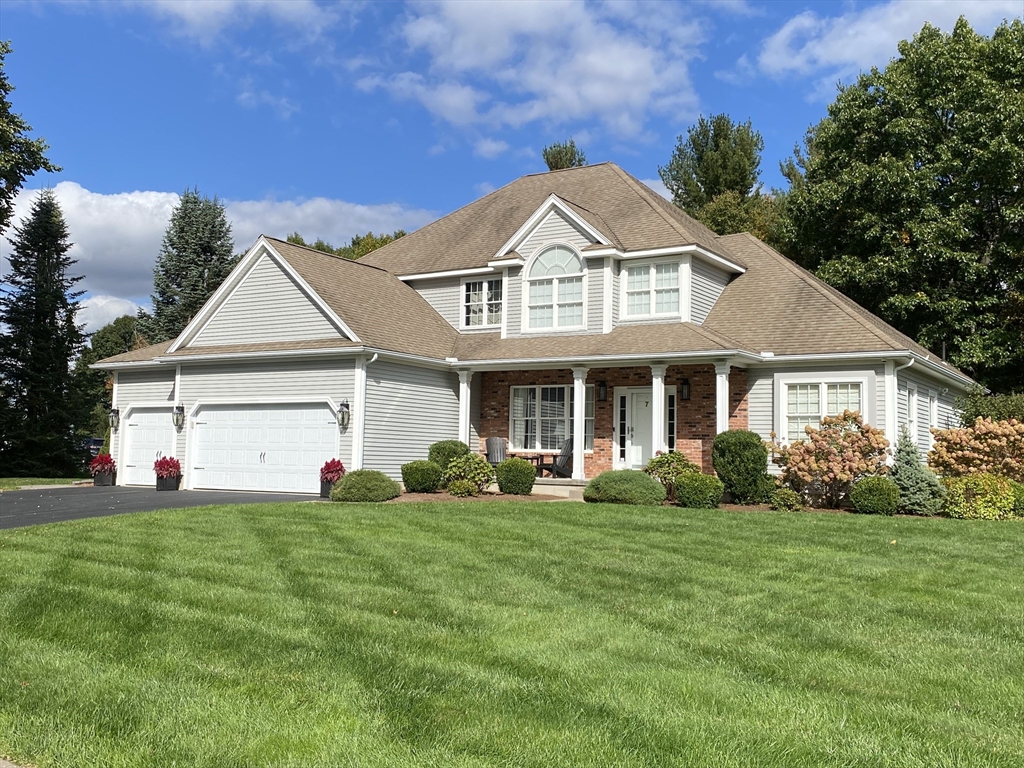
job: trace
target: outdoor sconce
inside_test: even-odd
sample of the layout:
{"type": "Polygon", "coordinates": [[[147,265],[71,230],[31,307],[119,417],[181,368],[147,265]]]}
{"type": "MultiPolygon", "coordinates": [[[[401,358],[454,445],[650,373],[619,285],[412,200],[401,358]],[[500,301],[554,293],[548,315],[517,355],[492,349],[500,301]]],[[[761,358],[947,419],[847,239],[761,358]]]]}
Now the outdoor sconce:
{"type": "Polygon", "coordinates": [[[120,416],[118,408],[112,408],[108,415],[108,424],[112,430],[118,430],[120,416]]]}
{"type": "Polygon", "coordinates": [[[184,426],[185,420],[185,413],[183,405],[179,405],[175,406],[172,413],[172,422],[175,428],[180,429],[184,426]]]}
{"type": "Polygon", "coordinates": [[[688,379],[682,379],[680,386],[680,396],[682,400],[686,401],[690,400],[690,383],[688,379]]]}
{"type": "Polygon", "coordinates": [[[597,400],[603,402],[607,400],[607,381],[596,381],[596,390],[597,400]]]}
{"type": "Polygon", "coordinates": [[[340,428],[343,429],[347,428],[350,422],[350,406],[348,401],[344,400],[339,405],[337,413],[337,421],[340,428]]]}

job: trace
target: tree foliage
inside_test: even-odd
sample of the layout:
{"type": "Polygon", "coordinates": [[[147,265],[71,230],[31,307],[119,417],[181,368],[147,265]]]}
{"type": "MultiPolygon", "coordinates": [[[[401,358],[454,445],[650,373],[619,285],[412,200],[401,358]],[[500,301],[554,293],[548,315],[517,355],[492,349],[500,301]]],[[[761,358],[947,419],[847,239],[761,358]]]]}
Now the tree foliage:
{"type": "Polygon", "coordinates": [[[400,229],[390,234],[375,235],[371,230],[364,235],[356,235],[352,237],[349,245],[336,247],[320,238],[308,244],[301,234],[294,232],[286,237],[287,241],[294,244],[304,246],[352,260],[356,260],[377,249],[407,234],[405,230],[400,229]]]}
{"type": "Polygon", "coordinates": [[[177,337],[227,276],[239,259],[233,255],[233,241],[223,205],[216,197],[209,199],[194,189],[184,192],[177,206],[173,209],[154,270],[153,315],[140,311],[138,330],[151,344],[177,337]]]}
{"type": "Polygon", "coordinates": [[[587,162],[584,151],[576,145],[574,139],[570,138],[565,142],[557,142],[544,147],[542,151],[543,158],[549,171],[561,170],[570,168],[586,166],[587,162]]]}
{"type": "Polygon", "coordinates": [[[955,401],[960,414],[962,425],[966,427],[973,425],[978,418],[989,418],[995,421],[1014,419],[1024,423],[1024,392],[1015,394],[1006,394],[990,393],[980,387],[973,387],[955,401]]]}
{"type": "Polygon", "coordinates": [[[71,245],[64,217],[52,190],[42,191],[33,201],[28,216],[14,229],[9,274],[4,276],[0,302],[0,327],[5,328],[0,340],[0,384],[2,391],[0,422],[0,476],[72,476],[81,470],[84,454],[76,437],[76,430],[85,420],[84,410],[74,384],[70,363],[82,347],[84,337],[76,321],[80,293],[73,288],[81,278],[68,275],[75,261],[67,255],[71,245]]]}
{"type": "Polygon", "coordinates": [[[899,510],[905,514],[922,515],[936,515],[941,512],[945,491],[936,474],[923,464],[917,447],[912,437],[904,427],[898,440],[891,475],[899,490],[899,510]]]}
{"type": "Polygon", "coordinates": [[[785,167],[794,183],[788,202],[793,230],[787,253],[858,302],[938,354],[946,342],[950,360],[993,389],[1008,390],[1024,383],[1024,166],[1024,23],[1019,19],[1001,25],[990,39],[975,33],[962,17],[949,35],[927,24],[913,40],[900,43],[900,55],[883,70],[873,69],[840,91],[826,118],[807,134],[807,151],[785,167]]]}
{"type": "Polygon", "coordinates": [[[93,435],[104,435],[107,429],[107,414],[112,406],[112,376],[106,371],[94,370],[88,367],[100,360],[130,351],[144,345],[144,340],[139,336],[137,318],[132,315],[123,315],[92,334],[88,345],[83,349],[76,362],[74,371],[76,387],[80,397],[92,411],[87,428],[93,435]]]}
{"type": "Polygon", "coordinates": [[[0,41],[0,234],[6,231],[12,217],[14,199],[27,178],[41,170],[59,172],[61,168],[51,163],[45,156],[48,146],[42,138],[32,139],[27,136],[32,130],[20,115],[12,112],[12,105],[8,97],[14,89],[7,77],[5,67],[5,58],[12,50],[8,41],[0,41]]]}

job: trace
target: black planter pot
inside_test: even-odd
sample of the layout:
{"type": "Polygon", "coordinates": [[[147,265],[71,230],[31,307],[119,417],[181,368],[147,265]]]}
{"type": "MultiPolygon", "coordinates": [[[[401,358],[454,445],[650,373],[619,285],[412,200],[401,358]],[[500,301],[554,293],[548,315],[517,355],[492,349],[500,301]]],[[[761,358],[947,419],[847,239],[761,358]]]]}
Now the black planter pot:
{"type": "Polygon", "coordinates": [[[333,485],[330,481],[321,481],[320,488],[320,497],[325,499],[330,497],[330,492],[333,485]]]}
{"type": "Polygon", "coordinates": [[[112,486],[114,481],[114,473],[100,473],[93,476],[94,486],[102,486],[100,487],[112,486]]]}
{"type": "Polygon", "coordinates": [[[156,490],[161,491],[170,490],[175,491],[179,489],[181,475],[173,477],[156,477],[156,490]]]}

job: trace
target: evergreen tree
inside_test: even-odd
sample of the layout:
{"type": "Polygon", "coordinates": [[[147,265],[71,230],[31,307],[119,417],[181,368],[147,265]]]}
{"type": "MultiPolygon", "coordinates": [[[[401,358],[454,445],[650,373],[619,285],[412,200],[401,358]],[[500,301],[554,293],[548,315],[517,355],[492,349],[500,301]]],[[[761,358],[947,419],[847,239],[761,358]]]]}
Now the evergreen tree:
{"type": "Polygon", "coordinates": [[[68,276],[74,261],[67,254],[71,246],[67,226],[53,191],[42,191],[32,204],[28,217],[14,228],[9,274],[4,277],[0,301],[0,323],[6,328],[0,339],[0,379],[3,383],[2,439],[0,443],[0,476],[72,476],[81,470],[85,454],[75,432],[85,421],[82,404],[74,385],[71,362],[83,346],[83,335],[76,321],[80,292],[72,289],[81,278],[68,276]]]}
{"type": "Polygon", "coordinates": [[[901,513],[919,515],[936,515],[941,511],[945,490],[934,472],[922,463],[918,449],[914,441],[904,427],[897,444],[891,476],[900,490],[899,507],[901,513]]]}
{"type": "Polygon", "coordinates": [[[585,154],[581,148],[577,147],[573,139],[569,138],[567,142],[562,143],[558,142],[544,147],[542,151],[543,158],[550,172],[551,171],[586,166],[587,162],[585,154]]]}
{"type": "Polygon", "coordinates": [[[223,205],[216,197],[212,199],[200,195],[197,189],[184,191],[177,207],[173,209],[154,271],[153,314],[139,312],[139,331],[151,344],[177,337],[227,276],[238,260],[233,254],[234,245],[223,205]]]}
{"type": "Polygon", "coordinates": [[[76,388],[83,402],[91,409],[87,429],[91,435],[103,436],[108,428],[107,415],[112,405],[112,377],[107,371],[95,370],[88,367],[100,360],[127,352],[142,346],[137,330],[137,318],[132,315],[123,315],[92,334],[88,347],[82,350],[75,364],[75,374],[76,388]]]}

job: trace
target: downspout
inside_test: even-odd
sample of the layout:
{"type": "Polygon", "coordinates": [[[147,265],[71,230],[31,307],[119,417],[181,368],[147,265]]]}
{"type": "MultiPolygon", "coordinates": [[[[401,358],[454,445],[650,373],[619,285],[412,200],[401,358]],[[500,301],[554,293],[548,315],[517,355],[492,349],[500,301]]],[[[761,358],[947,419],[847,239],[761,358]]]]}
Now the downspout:
{"type": "Polygon", "coordinates": [[[898,382],[897,373],[914,365],[916,359],[912,357],[903,365],[893,367],[889,370],[891,363],[887,363],[886,380],[886,435],[889,440],[891,447],[895,448],[899,436],[898,431],[898,382]]]}

